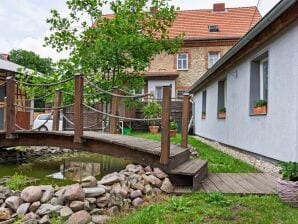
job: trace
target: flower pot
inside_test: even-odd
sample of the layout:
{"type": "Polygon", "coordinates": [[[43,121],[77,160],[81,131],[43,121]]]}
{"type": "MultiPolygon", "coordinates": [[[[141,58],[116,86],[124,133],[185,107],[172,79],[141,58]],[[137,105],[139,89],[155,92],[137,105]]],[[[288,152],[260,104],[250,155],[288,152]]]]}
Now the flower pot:
{"type": "Polygon", "coordinates": [[[218,118],[219,118],[221,119],[226,118],[226,112],[219,112],[218,114],[218,118]]]}
{"type": "Polygon", "coordinates": [[[206,114],[202,114],[201,117],[202,119],[206,119],[206,114]]]}
{"type": "Polygon", "coordinates": [[[267,112],[267,106],[263,106],[259,107],[254,107],[253,109],[253,113],[256,114],[266,114],[267,112]]]}
{"type": "Polygon", "coordinates": [[[175,137],[177,133],[177,130],[170,130],[170,137],[175,137]]]}
{"type": "Polygon", "coordinates": [[[293,207],[298,207],[298,181],[287,181],[279,179],[277,179],[277,189],[279,196],[283,202],[290,204],[293,207]]]}
{"type": "Polygon", "coordinates": [[[157,134],[159,129],[159,126],[149,126],[150,133],[153,134],[157,134]]]}

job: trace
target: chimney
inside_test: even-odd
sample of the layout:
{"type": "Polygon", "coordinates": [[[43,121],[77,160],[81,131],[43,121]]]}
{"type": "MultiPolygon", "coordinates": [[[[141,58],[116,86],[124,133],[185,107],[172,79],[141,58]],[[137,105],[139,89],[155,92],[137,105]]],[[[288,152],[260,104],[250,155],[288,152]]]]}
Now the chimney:
{"type": "Polygon", "coordinates": [[[10,60],[10,58],[9,54],[1,53],[0,54],[0,59],[8,61],[10,60]]]}
{"type": "Polygon", "coordinates": [[[216,3],[214,4],[213,5],[213,12],[225,12],[225,3],[216,3]]]}

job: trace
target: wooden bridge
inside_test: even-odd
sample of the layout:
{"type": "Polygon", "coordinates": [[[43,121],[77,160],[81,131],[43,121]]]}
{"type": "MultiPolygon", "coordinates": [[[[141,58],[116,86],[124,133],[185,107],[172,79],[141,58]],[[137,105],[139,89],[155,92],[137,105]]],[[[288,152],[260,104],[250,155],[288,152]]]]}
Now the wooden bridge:
{"type": "MultiPolygon", "coordinates": [[[[61,110],[67,106],[61,106],[61,90],[56,90],[54,101],[54,105],[51,109],[53,116],[53,131],[47,132],[43,132],[35,130],[25,130],[16,125],[16,109],[33,110],[37,108],[28,108],[15,104],[15,86],[17,81],[19,85],[35,85],[28,83],[23,83],[10,77],[6,78],[6,96],[4,104],[5,117],[4,124],[4,130],[0,131],[0,147],[29,146],[50,146],[74,149],[107,155],[120,158],[126,159],[138,164],[149,165],[160,168],[169,174],[170,178],[175,185],[191,185],[195,190],[199,188],[201,182],[207,174],[207,162],[200,160],[190,160],[190,153],[187,147],[189,104],[189,95],[184,96],[182,120],[182,140],[180,146],[171,144],[170,141],[170,131],[169,126],[170,122],[171,86],[163,86],[162,118],[155,118],[161,120],[161,142],[147,139],[133,137],[129,136],[117,135],[117,124],[119,119],[132,120],[139,120],[141,119],[123,117],[117,116],[117,111],[119,98],[124,97],[116,91],[112,93],[102,90],[106,93],[111,94],[112,98],[111,110],[110,114],[98,110],[84,103],[84,78],[81,74],[74,77],[75,82],[74,87],[74,117],[73,122],[74,132],[59,131],[59,122],[61,110]],[[109,117],[109,133],[105,133],[84,131],[83,120],[83,106],[109,117]]],[[[132,95],[131,98],[144,97],[141,95],[132,95]]],[[[71,80],[71,79],[58,82],[60,84],[71,80]]],[[[34,84],[41,86],[43,84],[34,84]]],[[[52,85],[58,84],[54,82],[52,85]]],[[[149,121],[154,119],[146,119],[149,121]]]]}

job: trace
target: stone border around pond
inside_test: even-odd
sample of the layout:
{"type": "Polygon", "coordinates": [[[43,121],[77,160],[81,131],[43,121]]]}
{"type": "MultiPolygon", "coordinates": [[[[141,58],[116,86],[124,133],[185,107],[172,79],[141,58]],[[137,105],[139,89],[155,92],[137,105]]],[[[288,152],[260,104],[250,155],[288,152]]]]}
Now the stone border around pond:
{"type": "Polygon", "coordinates": [[[0,185],[0,224],[12,223],[19,215],[23,216],[23,223],[38,223],[43,224],[50,223],[50,215],[54,213],[69,224],[104,223],[114,215],[122,211],[130,210],[141,206],[145,200],[149,201],[163,193],[173,193],[174,187],[166,174],[158,168],[144,167],[140,165],[128,164],[124,170],[106,175],[98,182],[95,177],[91,176],[84,178],[81,184],[76,184],[68,186],[55,188],[49,185],[45,186],[30,186],[21,191],[13,191],[0,185]]]}

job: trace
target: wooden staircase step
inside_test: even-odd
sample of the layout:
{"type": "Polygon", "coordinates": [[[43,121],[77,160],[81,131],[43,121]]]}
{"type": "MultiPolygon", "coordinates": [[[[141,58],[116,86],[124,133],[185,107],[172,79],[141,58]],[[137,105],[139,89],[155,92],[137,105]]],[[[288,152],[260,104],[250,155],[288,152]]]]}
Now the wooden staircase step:
{"type": "Polygon", "coordinates": [[[199,189],[200,185],[200,183],[207,175],[207,170],[208,162],[203,160],[190,160],[183,163],[179,166],[169,172],[170,177],[174,184],[181,186],[185,186],[189,185],[193,186],[194,191],[195,190],[199,189]]]}

